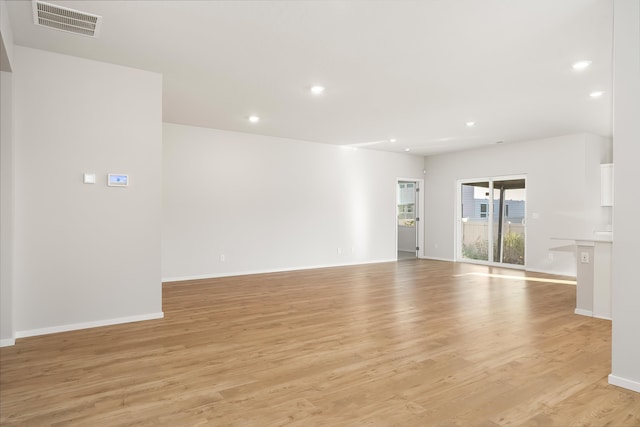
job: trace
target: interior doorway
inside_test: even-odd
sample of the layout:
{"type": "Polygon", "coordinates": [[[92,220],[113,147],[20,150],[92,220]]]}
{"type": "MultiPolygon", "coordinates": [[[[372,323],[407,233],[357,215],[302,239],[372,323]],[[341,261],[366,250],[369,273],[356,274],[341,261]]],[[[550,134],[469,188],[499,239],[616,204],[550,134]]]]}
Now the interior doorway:
{"type": "Polygon", "coordinates": [[[396,227],[397,233],[396,246],[397,260],[411,259],[415,259],[420,257],[423,228],[421,220],[421,206],[423,206],[423,195],[421,194],[422,180],[408,179],[398,179],[396,190],[396,227]]]}

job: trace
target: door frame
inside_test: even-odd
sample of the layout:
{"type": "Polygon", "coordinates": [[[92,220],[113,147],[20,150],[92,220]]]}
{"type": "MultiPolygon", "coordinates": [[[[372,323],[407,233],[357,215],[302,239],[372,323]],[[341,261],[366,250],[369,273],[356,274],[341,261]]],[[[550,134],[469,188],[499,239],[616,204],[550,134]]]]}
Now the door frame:
{"type": "Polygon", "coordinates": [[[525,184],[525,195],[527,190],[527,174],[515,174],[513,175],[504,175],[464,179],[460,179],[456,180],[456,197],[454,247],[455,248],[454,261],[459,262],[525,270],[527,265],[528,245],[528,241],[527,232],[528,228],[527,213],[527,198],[525,197],[524,224],[525,247],[524,256],[524,260],[522,265],[514,264],[510,264],[499,262],[470,259],[462,257],[462,196],[461,185],[469,183],[484,182],[489,182],[489,192],[491,195],[491,203],[488,203],[488,248],[489,254],[493,254],[493,237],[494,216],[493,199],[494,181],[513,180],[524,180],[525,184]]]}
{"type": "Polygon", "coordinates": [[[394,215],[395,253],[395,257],[397,260],[398,246],[398,221],[397,202],[400,182],[412,182],[416,184],[416,188],[418,188],[418,197],[416,203],[416,218],[420,218],[416,222],[416,229],[417,237],[416,241],[419,248],[416,252],[416,258],[420,259],[424,259],[424,224],[425,220],[424,215],[425,198],[424,189],[424,178],[397,178],[395,184],[394,215]]]}

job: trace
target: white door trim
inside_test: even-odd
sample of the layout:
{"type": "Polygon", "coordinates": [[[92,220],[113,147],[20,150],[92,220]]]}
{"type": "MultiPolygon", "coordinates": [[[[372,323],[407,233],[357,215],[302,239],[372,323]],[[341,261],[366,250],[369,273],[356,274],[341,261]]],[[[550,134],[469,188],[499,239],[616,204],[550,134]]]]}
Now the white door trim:
{"type": "Polygon", "coordinates": [[[414,182],[419,190],[418,193],[418,199],[416,205],[417,213],[416,211],[417,217],[421,219],[417,223],[416,231],[417,235],[417,245],[419,249],[417,252],[417,258],[424,259],[424,219],[425,205],[424,182],[424,178],[396,178],[396,190],[394,204],[394,217],[395,221],[394,225],[395,235],[395,252],[397,258],[398,248],[398,230],[397,207],[397,200],[400,182],[414,182]]]}

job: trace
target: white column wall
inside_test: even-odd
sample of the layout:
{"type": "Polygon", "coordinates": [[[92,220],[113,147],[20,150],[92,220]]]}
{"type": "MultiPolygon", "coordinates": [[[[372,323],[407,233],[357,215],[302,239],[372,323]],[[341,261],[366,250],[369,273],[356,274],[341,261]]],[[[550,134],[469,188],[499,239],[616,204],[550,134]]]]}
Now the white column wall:
{"type": "Polygon", "coordinates": [[[13,317],[13,257],[14,247],[13,243],[14,209],[14,171],[13,148],[13,85],[11,72],[13,60],[13,36],[7,12],[6,0],[0,0],[0,161],[0,346],[13,345],[15,341],[15,331],[13,317]]]}
{"type": "Polygon", "coordinates": [[[15,334],[13,315],[13,293],[14,213],[14,171],[13,148],[13,101],[12,74],[1,70],[0,75],[0,204],[0,339],[0,346],[10,345],[14,344],[15,334]]]}
{"type": "Polygon", "coordinates": [[[610,383],[640,392],[640,277],[638,273],[638,259],[640,235],[640,200],[638,186],[638,164],[640,160],[640,3],[636,0],[616,0],[614,4],[614,139],[614,218],[612,307],[612,373],[609,379],[610,383]]]}
{"type": "Polygon", "coordinates": [[[162,316],[160,264],[161,208],[162,80],[159,74],[43,51],[15,46],[13,71],[14,95],[15,200],[14,313],[16,336],[20,337],[162,316]],[[129,188],[106,187],[106,175],[111,172],[129,174],[131,183],[129,188]],[[97,184],[83,184],[84,172],[97,174],[97,184]]]}

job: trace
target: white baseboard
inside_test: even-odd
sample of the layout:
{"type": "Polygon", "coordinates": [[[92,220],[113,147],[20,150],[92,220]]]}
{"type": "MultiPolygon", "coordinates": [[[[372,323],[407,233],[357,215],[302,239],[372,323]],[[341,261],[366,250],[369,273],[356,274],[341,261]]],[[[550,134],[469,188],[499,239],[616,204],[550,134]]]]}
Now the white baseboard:
{"type": "Polygon", "coordinates": [[[574,312],[576,314],[591,317],[593,317],[593,312],[588,310],[576,308],[574,312]]]}
{"type": "Polygon", "coordinates": [[[164,312],[160,312],[158,313],[154,313],[110,319],[57,326],[44,328],[21,331],[16,331],[16,338],[22,338],[70,331],[84,329],[127,323],[164,318],[164,312]]]}
{"type": "Polygon", "coordinates": [[[610,317],[605,316],[597,315],[594,314],[593,317],[596,318],[606,320],[612,321],[612,318],[610,317]]]}
{"type": "Polygon", "coordinates": [[[9,338],[11,339],[0,339],[0,347],[12,346],[15,345],[15,339],[13,338],[9,338]]]}
{"type": "MultiPolygon", "coordinates": [[[[391,262],[397,261],[397,259],[381,259],[383,260],[359,261],[347,263],[335,264],[325,264],[306,266],[287,267],[271,269],[251,270],[217,273],[212,273],[196,275],[168,277],[164,277],[161,279],[163,283],[196,280],[210,279],[239,276],[261,274],[286,272],[302,270],[350,266],[391,262]]],[[[512,266],[503,266],[506,268],[514,268],[534,272],[553,275],[562,275],[571,277],[575,277],[575,274],[553,271],[546,271],[521,267],[519,268],[512,266]]],[[[418,256],[418,259],[451,262],[457,262],[451,258],[432,257],[430,256],[418,256]]],[[[482,262],[477,264],[484,265],[482,262]]]]}
{"type": "Polygon", "coordinates": [[[419,258],[421,259],[439,261],[452,262],[456,262],[452,259],[448,258],[444,258],[427,256],[420,256],[419,258]]]}
{"type": "Polygon", "coordinates": [[[307,266],[287,267],[272,269],[256,270],[238,271],[234,272],[214,273],[199,275],[186,276],[168,277],[161,279],[163,283],[170,282],[175,282],[195,280],[211,279],[229,277],[249,275],[275,273],[314,269],[339,267],[392,262],[398,261],[395,259],[390,259],[367,261],[363,261],[339,264],[330,264],[307,266]]]}
{"type": "Polygon", "coordinates": [[[529,268],[525,268],[525,271],[529,272],[540,273],[544,274],[557,275],[571,277],[576,277],[576,275],[575,271],[568,271],[564,272],[560,271],[556,271],[537,269],[529,268]]]}
{"type": "Polygon", "coordinates": [[[610,374],[608,377],[609,384],[627,389],[640,393],[640,382],[620,377],[610,374]]]}

